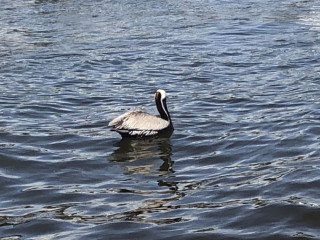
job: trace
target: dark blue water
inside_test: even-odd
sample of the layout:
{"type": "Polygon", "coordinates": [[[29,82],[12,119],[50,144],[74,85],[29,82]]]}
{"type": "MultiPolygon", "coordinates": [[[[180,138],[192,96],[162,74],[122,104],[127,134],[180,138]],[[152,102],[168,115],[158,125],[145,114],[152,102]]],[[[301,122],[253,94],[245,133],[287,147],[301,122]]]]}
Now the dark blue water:
{"type": "Polygon", "coordinates": [[[208,0],[190,1],[130,1],[89,1],[1,0],[0,9],[0,239],[257,239],[320,239],[320,126],[320,3],[316,1],[285,0],[231,1],[208,0]],[[109,121],[125,111],[138,108],[151,113],[157,113],[152,95],[160,87],[168,92],[168,107],[176,129],[170,139],[165,137],[133,140],[123,139],[107,127],[109,121]]]}

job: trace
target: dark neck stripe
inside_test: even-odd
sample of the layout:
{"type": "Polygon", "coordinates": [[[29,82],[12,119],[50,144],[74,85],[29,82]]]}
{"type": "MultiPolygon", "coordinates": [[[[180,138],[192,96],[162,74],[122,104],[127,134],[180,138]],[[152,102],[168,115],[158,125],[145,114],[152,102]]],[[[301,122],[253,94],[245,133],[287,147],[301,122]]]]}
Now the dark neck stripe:
{"type": "Polygon", "coordinates": [[[156,97],[155,101],[156,99],[156,105],[159,113],[162,119],[167,120],[165,121],[170,121],[170,117],[168,112],[166,104],[166,100],[164,99],[162,102],[161,98],[161,94],[159,93],[157,93],[156,97]]]}

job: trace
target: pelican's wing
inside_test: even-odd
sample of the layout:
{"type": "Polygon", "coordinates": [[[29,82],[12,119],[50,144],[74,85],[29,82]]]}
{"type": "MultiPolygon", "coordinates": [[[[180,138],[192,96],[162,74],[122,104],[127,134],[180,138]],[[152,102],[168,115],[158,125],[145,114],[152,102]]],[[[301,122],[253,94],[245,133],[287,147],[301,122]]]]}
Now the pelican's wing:
{"type": "Polygon", "coordinates": [[[150,114],[139,111],[131,111],[121,115],[110,122],[109,125],[111,127],[115,130],[119,130],[119,131],[123,130],[138,131],[158,131],[166,128],[169,126],[170,122],[163,119],[150,114]]]}

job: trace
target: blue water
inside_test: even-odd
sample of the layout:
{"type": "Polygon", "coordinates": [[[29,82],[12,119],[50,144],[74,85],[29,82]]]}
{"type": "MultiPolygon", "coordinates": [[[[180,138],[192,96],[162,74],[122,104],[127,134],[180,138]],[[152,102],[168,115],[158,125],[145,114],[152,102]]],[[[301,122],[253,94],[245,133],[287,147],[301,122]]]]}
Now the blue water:
{"type": "Polygon", "coordinates": [[[316,1],[289,0],[279,1],[266,0],[250,1],[225,0],[169,1],[116,1],[2,0],[0,10],[0,239],[211,239],[320,239],[320,233],[320,136],[320,3],[316,1]],[[138,109],[157,114],[153,96],[158,88],[166,89],[168,96],[167,103],[175,128],[173,136],[133,140],[124,139],[107,128],[108,121],[130,109],[138,109]]]}

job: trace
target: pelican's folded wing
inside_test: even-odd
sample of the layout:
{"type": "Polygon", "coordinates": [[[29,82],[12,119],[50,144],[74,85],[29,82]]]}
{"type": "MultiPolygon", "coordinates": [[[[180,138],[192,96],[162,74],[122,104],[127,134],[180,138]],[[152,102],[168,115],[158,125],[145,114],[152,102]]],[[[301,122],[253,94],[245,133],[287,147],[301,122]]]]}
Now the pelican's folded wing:
{"type": "Polygon", "coordinates": [[[139,111],[130,111],[116,118],[109,123],[109,126],[113,128],[113,130],[119,131],[123,130],[138,131],[157,131],[162,130],[166,128],[170,125],[170,122],[156,116],[146,113],[139,111]]]}

